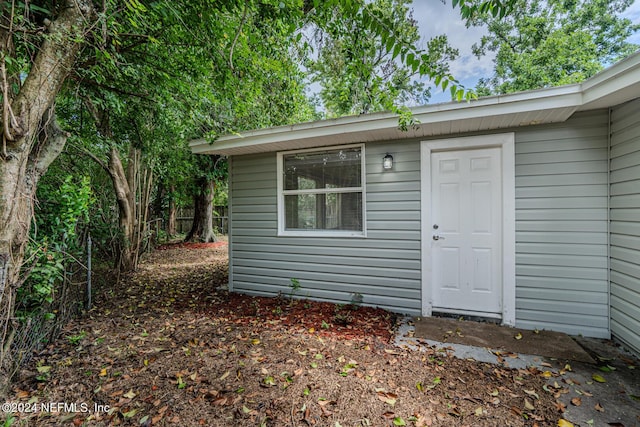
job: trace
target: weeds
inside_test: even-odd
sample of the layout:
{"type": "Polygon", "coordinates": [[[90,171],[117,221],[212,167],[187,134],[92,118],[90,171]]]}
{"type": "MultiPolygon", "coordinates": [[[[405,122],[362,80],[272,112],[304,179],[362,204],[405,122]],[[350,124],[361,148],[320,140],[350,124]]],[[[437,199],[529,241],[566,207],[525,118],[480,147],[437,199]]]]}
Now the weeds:
{"type": "Polygon", "coordinates": [[[289,286],[291,289],[289,296],[290,300],[293,300],[294,297],[297,292],[301,289],[301,285],[298,279],[294,278],[292,278],[291,277],[289,286]]]}

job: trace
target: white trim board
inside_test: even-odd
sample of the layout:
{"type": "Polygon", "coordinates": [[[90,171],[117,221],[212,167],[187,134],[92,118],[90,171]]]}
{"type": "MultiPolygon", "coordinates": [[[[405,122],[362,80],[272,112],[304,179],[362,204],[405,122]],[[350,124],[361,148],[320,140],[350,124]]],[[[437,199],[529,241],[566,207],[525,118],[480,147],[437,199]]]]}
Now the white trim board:
{"type": "Polygon", "coordinates": [[[421,283],[421,310],[423,316],[432,316],[431,257],[431,209],[425,207],[425,201],[431,201],[431,152],[436,151],[443,151],[495,147],[501,148],[502,174],[502,215],[503,219],[502,240],[502,299],[502,324],[514,326],[516,321],[515,302],[516,298],[515,273],[515,133],[496,134],[422,141],[420,145],[421,157],[421,260],[422,266],[421,283]]]}
{"type": "MultiPolygon", "coordinates": [[[[334,237],[367,238],[367,220],[366,197],[366,152],[364,143],[340,145],[288,151],[283,151],[277,152],[277,237],[334,237]],[[286,220],[285,216],[284,193],[284,156],[290,154],[327,151],[351,148],[360,148],[361,158],[361,186],[355,192],[360,192],[362,196],[362,231],[350,230],[318,230],[314,229],[306,230],[287,230],[285,227],[286,220]]],[[[344,189],[320,189],[312,191],[312,193],[343,191],[344,189]]]]}

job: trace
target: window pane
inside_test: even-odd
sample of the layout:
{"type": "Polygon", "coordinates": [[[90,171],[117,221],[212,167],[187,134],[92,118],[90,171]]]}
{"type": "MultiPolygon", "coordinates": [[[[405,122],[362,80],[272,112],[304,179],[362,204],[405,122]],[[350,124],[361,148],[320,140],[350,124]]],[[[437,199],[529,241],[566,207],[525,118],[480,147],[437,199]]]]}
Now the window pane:
{"type": "Polygon", "coordinates": [[[348,193],[308,194],[289,195],[285,196],[285,204],[286,230],[340,230],[363,231],[362,216],[362,192],[350,192],[348,193]]]}
{"type": "Polygon", "coordinates": [[[342,188],[361,187],[361,151],[359,147],[345,149],[284,155],[284,171],[285,175],[284,184],[284,190],[342,188]]]}

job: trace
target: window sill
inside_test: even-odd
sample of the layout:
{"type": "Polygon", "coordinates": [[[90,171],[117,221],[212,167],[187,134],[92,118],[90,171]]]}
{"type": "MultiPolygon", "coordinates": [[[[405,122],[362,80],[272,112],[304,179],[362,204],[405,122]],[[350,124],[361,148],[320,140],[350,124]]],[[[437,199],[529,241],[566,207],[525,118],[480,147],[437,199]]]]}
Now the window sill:
{"type": "Polygon", "coordinates": [[[319,238],[331,238],[335,237],[348,238],[366,238],[366,233],[361,231],[346,231],[324,230],[304,231],[306,230],[280,230],[277,235],[279,237],[296,237],[319,238]]]}

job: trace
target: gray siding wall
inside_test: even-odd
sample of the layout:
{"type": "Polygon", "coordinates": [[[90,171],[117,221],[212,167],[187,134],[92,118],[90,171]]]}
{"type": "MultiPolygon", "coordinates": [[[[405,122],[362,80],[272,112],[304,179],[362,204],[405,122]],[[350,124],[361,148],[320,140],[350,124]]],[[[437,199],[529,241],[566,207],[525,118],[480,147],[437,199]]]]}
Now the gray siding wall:
{"type": "Polygon", "coordinates": [[[579,113],[564,123],[516,131],[516,325],[520,327],[557,330],[573,334],[609,338],[608,263],[607,249],[608,237],[607,223],[608,181],[608,111],[579,113]]]}
{"type": "Polygon", "coordinates": [[[640,99],[613,109],[611,118],[612,124],[610,175],[610,243],[611,312],[611,326],[612,334],[640,354],[640,99]]]}
{"type": "MultiPolygon", "coordinates": [[[[290,294],[290,278],[298,278],[302,287],[297,296],[347,303],[355,292],[363,295],[365,304],[379,306],[402,313],[419,314],[421,297],[420,218],[420,141],[368,143],[366,147],[366,182],[367,238],[343,238],[277,237],[277,204],[276,153],[233,157],[231,207],[233,216],[231,234],[233,289],[240,292],[259,295],[290,294]],[[382,174],[381,163],[386,151],[394,155],[394,171],[382,174]]],[[[516,321],[518,327],[548,329],[597,337],[609,337],[608,249],[608,111],[580,113],[565,123],[516,130],[516,321]]]]}
{"type": "Polygon", "coordinates": [[[368,143],[365,149],[366,175],[366,202],[367,238],[305,237],[277,237],[277,208],[276,153],[234,157],[231,171],[232,191],[231,199],[232,209],[231,249],[233,253],[232,276],[234,291],[258,295],[290,294],[290,278],[298,279],[302,288],[295,295],[300,296],[345,303],[350,301],[354,293],[362,293],[366,305],[378,306],[399,312],[420,314],[420,155],[418,142],[396,142],[392,147],[384,143],[368,143]],[[394,155],[394,171],[382,173],[382,159],[388,149],[394,155]]]}

